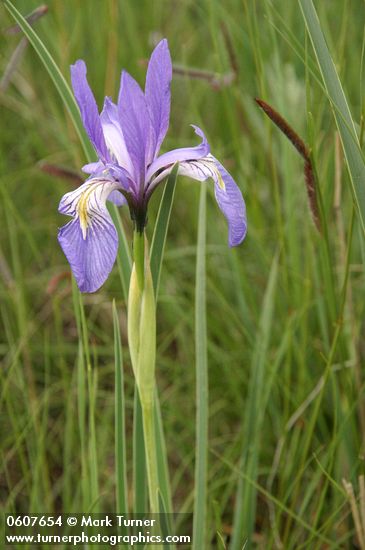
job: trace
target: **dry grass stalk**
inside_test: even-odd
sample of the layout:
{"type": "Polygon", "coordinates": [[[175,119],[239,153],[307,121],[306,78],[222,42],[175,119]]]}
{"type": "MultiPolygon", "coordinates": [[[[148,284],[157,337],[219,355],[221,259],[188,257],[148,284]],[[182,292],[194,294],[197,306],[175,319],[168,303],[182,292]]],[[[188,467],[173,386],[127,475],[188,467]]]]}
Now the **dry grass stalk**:
{"type": "Polygon", "coordinates": [[[359,477],[360,495],[359,501],[357,501],[352,483],[347,481],[343,478],[342,482],[350,504],[352,517],[354,524],[359,545],[361,550],[365,550],[365,495],[364,476],[362,475],[359,477]]]}

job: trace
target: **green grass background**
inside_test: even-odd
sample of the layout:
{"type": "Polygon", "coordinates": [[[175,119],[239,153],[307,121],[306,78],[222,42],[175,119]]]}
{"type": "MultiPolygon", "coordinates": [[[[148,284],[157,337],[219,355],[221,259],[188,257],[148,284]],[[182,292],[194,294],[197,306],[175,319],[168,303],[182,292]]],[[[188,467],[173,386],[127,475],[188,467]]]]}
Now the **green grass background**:
{"type": "MultiPolygon", "coordinates": [[[[352,203],[349,180],[329,102],[324,91],[298,2],[293,1],[213,0],[189,1],[49,0],[49,13],[33,26],[69,80],[69,64],[83,57],[99,106],[105,94],[116,97],[122,66],[144,83],[145,63],[157,39],[167,36],[174,64],[224,75],[232,71],[232,55],[238,68],[233,82],[216,90],[207,80],[177,74],[173,77],[171,123],[164,150],[191,144],[195,139],[188,124],[196,123],[206,131],[213,152],[231,172],[246,198],[249,229],[245,242],[235,250],[227,247],[227,228],[215,202],[211,184],[207,204],[207,307],[209,388],[208,548],[225,548],[217,530],[227,546],[240,549],[247,538],[253,548],[354,548],[357,541],[342,478],[352,481],[357,494],[357,477],[363,473],[365,414],[363,373],[364,359],[364,240],[352,203]],[[316,232],[308,207],[301,158],[252,101],[255,96],[265,99],[287,119],[312,149],[323,208],[324,237],[316,232]],[[234,513],[243,521],[243,538],[239,546],[233,535],[234,513]]],[[[41,172],[40,161],[79,170],[85,160],[80,142],[52,83],[34,51],[29,46],[7,90],[0,95],[0,230],[1,496],[5,511],[29,512],[115,511],[114,439],[114,349],[112,299],[116,299],[124,354],[128,473],[131,488],[133,379],[127,348],[126,309],[117,268],[99,293],[84,297],[90,365],[86,394],[80,392],[78,333],[70,282],[66,277],[49,286],[69,268],[56,240],[57,228],[68,220],[56,212],[59,200],[75,183],[41,172]]],[[[194,302],[199,183],[180,178],[177,185],[160,284],[158,311],[157,379],[167,446],[175,512],[193,510],[195,439],[195,383],[194,302]]],[[[365,6],[361,0],[315,2],[355,123],[361,128],[364,111],[362,61],[365,6]]],[[[3,72],[21,36],[1,35],[0,66],[3,72]]],[[[148,232],[151,237],[161,194],[158,190],[151,201],[148,232]]],[[[32,0],[14,2],[24,15],[38,5],[32,0]]],[[[133,238],[127,209],[120,210],[129,241],[133,238]]],[[[1,28],[14,24],[4,7],[0,5],[1,28]]]]}

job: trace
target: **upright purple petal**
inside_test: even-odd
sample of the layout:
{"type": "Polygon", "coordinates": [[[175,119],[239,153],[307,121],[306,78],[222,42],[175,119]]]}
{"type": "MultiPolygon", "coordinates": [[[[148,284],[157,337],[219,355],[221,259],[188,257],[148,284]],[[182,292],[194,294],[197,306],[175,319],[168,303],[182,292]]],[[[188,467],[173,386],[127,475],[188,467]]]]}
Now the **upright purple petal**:
{"type": "Polygon", "coordinates": [[[145,90],[145,95],[151,119],[153,131],[153,140],[149,162],[151,162],[156,156],[164,139],[168,129],[170,112],[170,85],[172,77],[172,65],[167,40],[163,38],[155,48],[151,56],[147,70],[145,90]]]}
{"type": "Polygon", "coordinates": [[[200,181],[204,181],[209,178],[213,179],[215,187],[215,196],[219,207],[227,220],[229,228],[229,243],[230,247],[239,245],[243,240],[247,231],[246,208],[241,192],[237,185],[231,176],[218,160],[210,154],[205,158],[179,164],[179,174],[187,176],[200,181]]]}
{"type": "Polygon", "coordinates": [[[83,60],[79,60],[73,65],[71,65],[71,78],[74,94],[79,107],[83,124],[91,142],[101,160],[104,161],[108,160],[108,153],[101,124],[97,105],[93,94],[89,86],[86,75],[87,71],[86,66],[83,60]]]}
{"type": "Polygon", "coordinates": [[[126,169],[131,175],[133,172],[133,166],[127,150],[122,129],[120,123],[118,113],[118,107],[112,102],[110,98],[106,97],[104,102],[104,106],[100,118],[105,139],[108,148],[118,165],[126,169]]]}
{"type": "Polygon", "coordinates": [[[202,142],[198,146],[176,149],[163,154],[156,159],[148,168],[146,176],[146,181],[149,182],[152,177],[158,170],[166,168],[178,162],[200,159],[208,155],[210,151],[210,148],[206,138],[203,132],[199,127],[192,125],[196,134],[202,138],[202,142]]]}
{"type": "Polygon", "coordinates": [[[121,86],[118,101],[119,116],[126,146],[133,165],[134,171],[133,175],[140,189],[144,184],[148,150],[152,132],[150,119],[145,97],[139,85],[127,72],[123,71],[121,79],[121,86]]]}

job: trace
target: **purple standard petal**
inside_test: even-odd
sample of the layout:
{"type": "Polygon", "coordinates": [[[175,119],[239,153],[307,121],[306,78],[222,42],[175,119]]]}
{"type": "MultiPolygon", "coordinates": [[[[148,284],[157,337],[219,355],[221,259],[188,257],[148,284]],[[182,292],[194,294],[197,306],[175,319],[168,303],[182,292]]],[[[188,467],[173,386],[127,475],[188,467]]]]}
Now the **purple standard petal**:
{"type": "Polygon", "coordinates": [[[93,175],[97,173],[101,173],[103,171],[104,167],[104,163],[103,163],[99,161],[95,162],[92,162],[87,164],[82,167],[82,171],[88,174],[93,175]]]}
{"type": "Polygon", "coordinates": [[[242,193],[231,176],[216,158],[209,154],[207,157],[199,160],[188,162],[179,163],[179,174],[193,178],[199,181],[204,181],[209,178],[214,179],[215,189],[215,196],[219,207],[227,220],[229,228],[229,246],[236,246],[240,244],[245,237],[247,230],[246,209],[242,193]]]}
{"type": "Polygon", "coordinates": [[[146,102],[145,97],[139,85],[127,72],[123,71],[121,78],[121,84],[118,102],[118,106],[120,121],[126,146],[133,165],[134,171],[133,175],[140,190],[145,183],[146,157],[151,137],[152,129],[146,102]]]}
{"type": "Polygon", "coordinates": [[[151,119],[153,131],[153,140],[150,153],[149,162],[153,161],[157,154],[168,130],[170,111],[170,85],[172,77],[172,65],[167,40],[163,38],[155,48],[151,56],[147,70],[145,90],[145,95],[151,119]]]}
{"type": "Polygon", "coordinates": [[[101,124],[97,105],[93,94],[89,86],[86,75],[87,71],[86,66],[83,60],[79,60],[73,65],[71,65],[71,78],[74,94],[79,107],[84,127],[100,159],[104,161],[108,160],[108,153],[101,124]]]}
{"type": "Polygon", "coordinates": [[[108,276],[115,262],[118,245],[118,238],[116,230],[104,202],[109,198],[114,200],[119,185],[114,181],[92,178],[75,190],[65,195],[61,200],[59,207],[59,212],[73,216],[73,220],[59,230],[58,240],[69,262],[79,288],[83,292],[93,292],[99,289],[108,276]]]}
{"type": "MultiPolygon", "coordinates": [[[[192,125],[196,134],[202,138],[202,142],[198,146],[176,149],[163,154],[156,159],[150,166],[147,171],[146,177],[146,181],[149,182],[153,175],[159,170],[171,166],[177,162],[181,162],[186,161],[199,159],[207,156],[210,152],[210,148],[206,138],[203,132],[199,127],[192,125]]],[[[153,182],[152,183],[152,187],[154,187],[153,182]]]]}
{"type": "Polygon", "coordinates": [[[100,118],[105,139],[108,148],[118,165],[126,169],[131,175],[133,172],[133,166],[127,150],[123,134],[118,115],[118,107],[113,103],[109,97],[105,97],[104,106],[100,118]]]}
{"type": "Polygon", "coordinates": [[[122,167],[116,164],[110,163],[103,163],[99,161],[84,165],[82,169],[85,173],[90,174],[92,179],[113,180],[118,184],[120,188],[127,192],[134,192],[131,183],[130,174],[122,167]]]}

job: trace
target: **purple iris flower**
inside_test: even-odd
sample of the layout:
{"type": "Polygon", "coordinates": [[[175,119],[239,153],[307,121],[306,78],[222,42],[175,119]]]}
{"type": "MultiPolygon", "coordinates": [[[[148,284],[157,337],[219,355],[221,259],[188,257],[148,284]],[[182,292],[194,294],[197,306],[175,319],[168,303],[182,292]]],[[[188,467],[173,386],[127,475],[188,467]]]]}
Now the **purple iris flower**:
{"type": "Polygon", "coordinates": [[[59,212],[74,217],[71,221],[59,230],[58,239],[74,274],[79,288],[83,292],[93,292],[99,289],[108,276],[116,260],[118,241],[117,233],[106,206],[106,199],[119,206],[127,203],[137,231],[143,232],[146,223],[147,205],[153,190],[171,171],[175,163],[179,162],[178,173],[202,181],[213,179],[217,203],[227,220],[229,228],[229,246],[236,246],[243,241],[247,229],[245,205],[241,192],[230,175],[214,156],[210,155],[210,147],[201,129],[193,125],[195,132],[202,140],[198,146],[177,149],[158,155],[169,126],[170,104],[170,84],[172,76],[172,66],[167,40],[163,39],[154,49],[149,62],[144,93],[136,81],[127,72],[122,71],[118,101],[115,105],[109,97],[105,98],[103,109],[100,115],[92,92],[87,82],[85,62],[79,59],[71,68],[72,85],[86,132],[98,156],[98,161],[85,165],[83,169],[90,177],[77,189],[64,195],[60,201],[59,212]]]}

